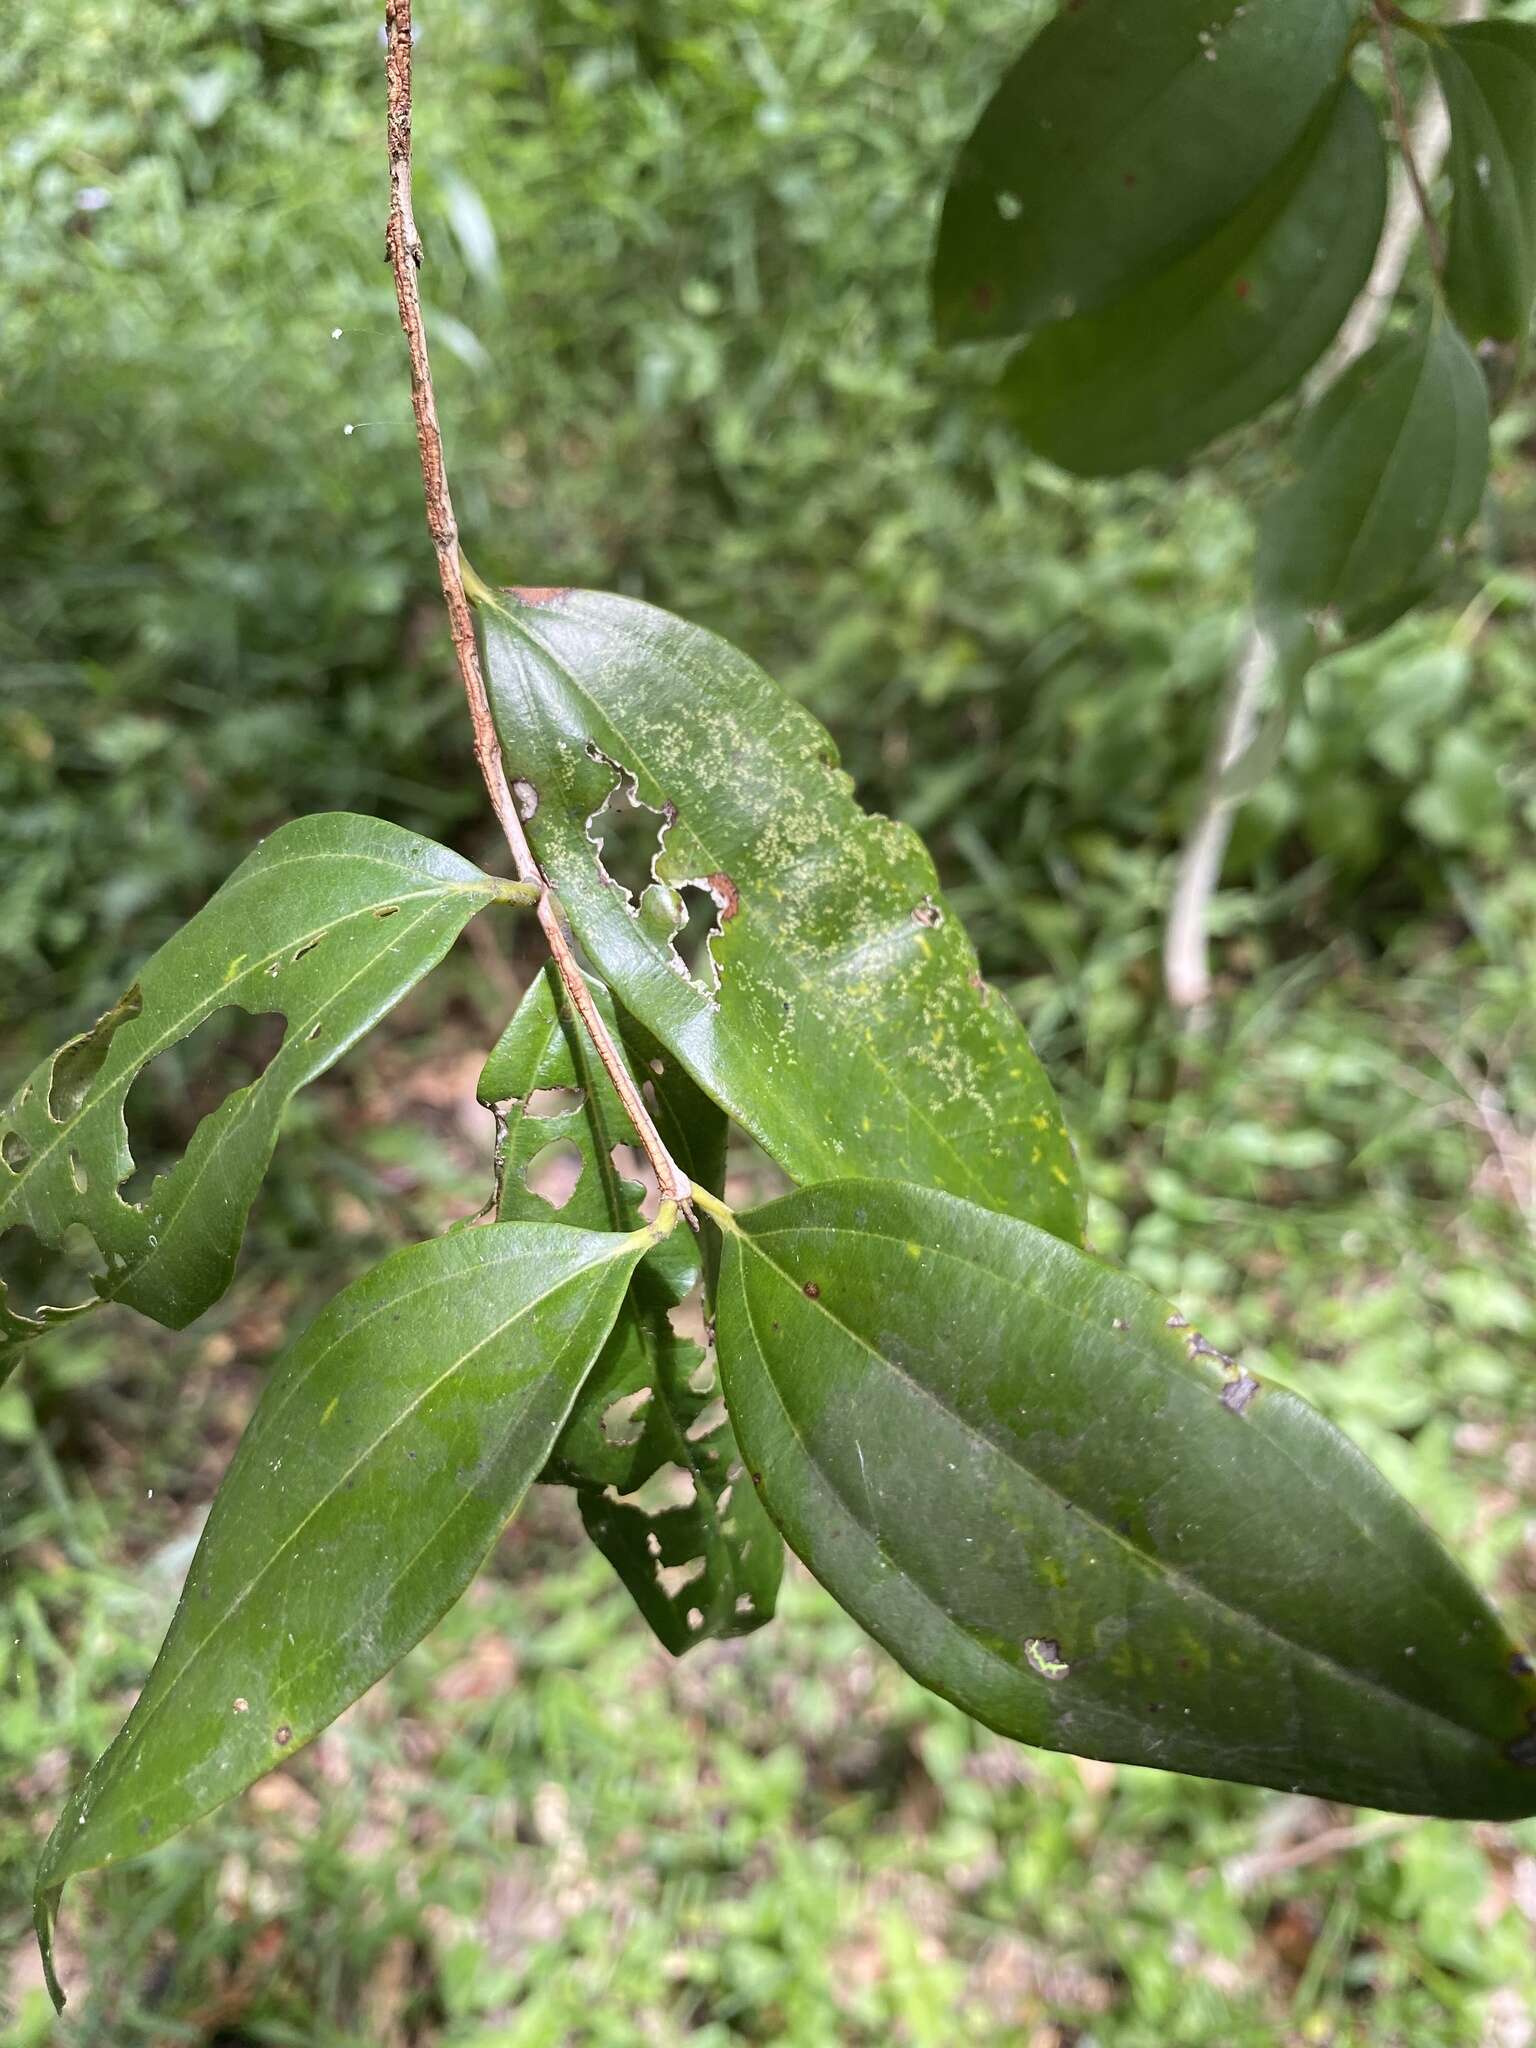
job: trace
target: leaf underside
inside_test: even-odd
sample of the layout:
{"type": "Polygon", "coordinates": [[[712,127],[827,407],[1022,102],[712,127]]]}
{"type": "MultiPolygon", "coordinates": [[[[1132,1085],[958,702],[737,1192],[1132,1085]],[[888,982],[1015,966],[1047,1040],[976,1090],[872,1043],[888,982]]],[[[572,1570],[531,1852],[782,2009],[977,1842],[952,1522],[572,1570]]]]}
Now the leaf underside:
{"type": "Polygon", "coordinates": [[[461,1593],[544,1462],[615,1317],[646,1239],[519,1223],[463,1231],[400,1251],[339,1295],[279,1362],[222,1483],[159,1658],[123,1730],[68,1803],[48,1843],[38,1875],[38,1928],[47,1958],[59,1890],[67,1877],[142,1853],[253,1782],[305,1744],[415,1644],[461,1593]]]}
{"type": "Polygon", "coordinates": [[[482,607],[490,692],[503,749],[530,813],[528,832],[588,956],[631,1013],[796,1181],[866,1173],[935,1185],[1081,1239],[1078,1171],[1052,1089],[1009,1005],[982,983],[968,938],[940,897],[931,859],[910,829],[859,810],[826,731],[729,643],[652,607],[610,594],[566,591],[510,594],[482,607]],[[595,842],[605,805],[621,784],[657,814],[659,849],[639,903],[603,870],[595,842]],[[715,904],[715,935],[691,964],[676,952],[677,893],[692,888],[715,904]]]}
{"type": "Polygon", "coordinates": [[[471,917],[499,894],[500,885],[445,849],[390,824],[343,813],[303,819],[281,828],[248,857],[205,906],[147,962],[134,986],[96,1026],[43,1061],[0,1116],[0,1230],[23,1223],[52,1246],[74,1225],[88,1230],[105,1264],[95,1299],[21,1315],[0,1297],[0,1378],[14,1365],[20,1348],[44,1330],[113,1298],[177,1329],[203,1311],[228,1286],[249,1211],[273,1151],[284,1108],[297,1089],[322,1073],[436,964],[471,917]],[[118,1192],[134,1168],[122,1109],[133,1080],[147,1064],[228,1004],[254,1014],[279,1010],[287,1020],[283,1042],[260,1079],[232,1094],[199,1125],[183,1158],[134,1206],[118,1192]]]}
{"type": "Polygon", "coordinates": [[[1431,44],[1436,72],[1452,118],[1450,166],[1454,194],[1444,283],[1448,301],[1459,324],[1472,341],[1523,342],[1529,329],[1536,290],[1536,24],[1495,22],[1453,27],[1431,44]]]}
{"type": "MultiPolygon", "coordinates": [[[[621,1311],[541,1478],[576,1488],[584,1524],[665,1646],[676,1655],[704,1640],[749,1633],[772,1617],[782,1568],[782,1543],[749,1487],[735,1486],[739,1455],[702,1347],[673,1327],[672,1316],[702,1278],[698,1240],[682,1227],[638,1266],[621,1311]]],[[[614,1153],[635,1139],[618,1099],[550,967],[533,984],[488,1062],[478,1090],[486,1103],[506,1102],[499,1217],[549,1219],[549,1204],[526,1185],[526,1171],[554,1142],[576,1146],[581,1173],[559,1222],[594,1229],[632,1229],[641,1222],[642,1185],[628,1176],[629,1157],[614,1153]],[[549,1090],[581,1090],[581,1101],[547,1114],[530,1114],[530,1098],[549,1090]]],[[[726,1119],[671,1058],[614,1005],[606,987],[588,983],[609,1030],[647,1086],[651,1107],[672,1155],[696,1185],[718,1192],[724,1178],[726,1119]]]]}
{"type": "Polygon", "coordinates": [[[1415,1812],[1505,1818],[1536,1813],[1536,1680],[1488,1607],[1409,1508],[1335,1429],[1300,1399],[1225,1362],[1143,1285],[1029,1226],[929,1191],[873,1182],[842,1182],[804,1191],[740,1219],[722,1254],[717,1336],[726,1395],[750,1471],[785,1538],[849,1611],[924,1683],[1002,1733],[1052,1748],[1415,1812]]]}
{"type": "Polygon", "coordinates": [[[1097,312],[1044,328],[1010,361],[999,386],[1003,407],[1029,444],[1052,462],[1081,474],[1112,474],[1177,463],[1293,390],[1332,340],[1369,276],[1383,225],[1388,186],[1386,150],[1375,111],[1357,85],[1345,80],[1314,119],[1295,148],[1237,215],[1165,272],[1097,312]]]}
{"type": "Polygon", "coordinates": [[[933,262],[932,290],[938,337],[947,342],[1007,336],[1102,307],[1157,274],[1205,239],[1245,203],[1289,152],[1342,73],[1356,10],[1347,0],[1096,0],[1061,10],[1007,73],[959,156],[946,196],[933,262]]]}

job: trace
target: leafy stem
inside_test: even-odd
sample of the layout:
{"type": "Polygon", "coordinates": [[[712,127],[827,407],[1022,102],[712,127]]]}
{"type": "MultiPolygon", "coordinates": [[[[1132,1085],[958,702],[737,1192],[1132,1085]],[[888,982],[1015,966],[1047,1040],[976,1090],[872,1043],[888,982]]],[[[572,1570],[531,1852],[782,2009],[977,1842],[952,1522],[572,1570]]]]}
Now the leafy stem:
{"type": "Polygon", "coordinates": [[[1391,0],[1375,0],[1374,16],[1392,110],[1393,121],[1406,173],[1423,223],[1426,241],[1437,278],[1443,276],[1446,257],[1444,243],[1417,160],[1415,141],[1393,43],[1392,29],[1403,18],[1391,0]]]}
{"type": "Polygon", "coordinates": [[[424,252],[412,205],[411,0],[389,0],[386,9],[386,62],[390,199],[386,244],[411,365],[412,395],[427,514],[459,672],[469,708],[476,759],[494,811],[509,846],[518,880],[536,891],[537,913],[559,976],[653,1168],[662,1198],[688,1208],[694,1191],[689,1180],[673,1160],[595,1006],[578,965],[563,915],[531,848],[510,789],[481,668],[448,479],[417,282],[424,252]]]}

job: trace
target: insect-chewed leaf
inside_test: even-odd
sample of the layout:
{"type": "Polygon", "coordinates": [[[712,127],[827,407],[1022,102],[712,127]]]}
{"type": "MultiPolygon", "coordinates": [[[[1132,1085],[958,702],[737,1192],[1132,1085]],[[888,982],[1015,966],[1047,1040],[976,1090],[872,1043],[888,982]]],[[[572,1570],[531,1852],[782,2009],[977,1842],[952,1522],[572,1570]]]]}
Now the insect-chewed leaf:
{"type": "Polygon", "coordinates": [[[1261,608],[1276,614],[1334,612],[1350,631],[1379,631],[1436,580],[1444,553],[1472,521],[1481,501],[1490,462],[1487,389],[1476,361],[1449,319],[1437,311],[1371,349],[1335,384],[1310,415],[1297,448],[1298,477],[1275,495],[1261,521],[1256,575],[1261,608]]]}
{"type": "Polygon", "coordinates": [[[278,1364],[222,1484],[163,1648],[127,1724],[64,1809],[38,1870],[38,1924],[46,1958],[59,1891],[67,1877],[142,1853],[236,1793],[309,1741],[418,1641],[463,1590],[542,1465],[618,1312],[630,1274],[651,1239],[531,1225],[491,1225],[402,1250],[338,1296],[278,1364]]]}
{"type": "MultiPolygon", "coordinates": [[[[273,1150],[283,1112],[294,1091],[324,1070],[435,965],[474,913],[509,890],[444,848],[387,823],[345,813],[302,819],[273,833],[232,875],[209,902],[147,962],[134,986],[96,1026],[43,1061],[0,1116],[0,1230],[23,1223],[51,1246],[76,1224],[89,1231],[105,1263],[96,1298],[118,1299],[175,1328],[205,1310],[229,1282],[249,1211],[273,1150]],[[133,1167],[122,1108],[134,1079],[146,1065],[226,1005],[287,1018],[283,1042],[259,1080],[233,1094],[199,1125],[184,1156],[135,1206],[119,1194],[133,1167]]],[[[0,1378],[25,1342],[97,1301],[21,1315],[0,1298],[0,1378]]]]}
{"type": "MultiPolygon", "coordinates": [[[[745,1634],[772,1618],[782,1566],[782,1543],[750,1488],[733,1488],[736,1443],[712,1385],[703,1384],[705,1353],[670,1319],[702,1277],[697,1239],[679,1228],[636,1268],[622,1311],[540,1478],[577,1489],[585,1525],[664,1644],[676,1654],[705,1639],[745,1634]]],[[[486,1102],[507,1101],[498,1214],[503,1218],[549,1217],[548,1204],[525,1183],[525,1172],[553,1142],[576,1147],[580,1176],[558,1219],[589,1228],[627,1229],[639,1222],[642,1188],[615,1163],[614,1148],[634,1138],[614,1091],[549,967],[529,991],[488,1062],[478,1090],[486,1102]],[[581,1099],[546,1116],[529,1113],[539,1093],[580,1089],[581,1099]]],[[[726,1119],[672,1058],[615,1006],[607,988],[589,977],[589,987],[609,1029],[649,1088],[651,1109],[673,1156],[697,1186],[718,1190],[724,1171],[726,1119]]]]}
{"type": "Polygon", "coordinates": [[[1155,279],[1097,312],[1044,329],[1015,356],[1001,379],[1002,404],[1027,441],[1050,460],[1081,474],[1114,474],[1177,462],[1259,413],[1296,386],[1336,333],[1368,277],[1380,237],[1387,195],[1387,156],[1376,114],[1360,88],[1345,80],[1283,163],[1231,221],[1155,279]]]}
{"type": "Polygon", "coordinates": [[[725,1236],[718,1307],[721,1374],[752,1479],[789,1542],[850,1612],[924,1683],[1003,1733],[1050,1748],[1425,1813],[1506,1818],[1536,1812],[1536,1676],[1481,1598],[1410,1509],[1337,1431],[1303,1401],[1227,1362],[1140,1283],[1029,1226],[924,1189],[845,1181],[798,1193],[742,1218],[725,1236]]]}
{"type": "Polygon", "coordinates": [[[1431,43],[1435,67],[1452,119],[1451,167],[1454,195],[1444,283],[1457,322],[1474,342],[1489,337],[1504,342],[1523,342],[1530,324],[1536,289],[1536,23],[1494,22],[1454,26],[1431,43]]]}
{"type": "Polygon", "coordinates": [[[491,695],[503,747],[522,784],[530,835],[584,947],[620,1002],[797,1181],[867,1173],[940,1186],[1076,1239],[1081,1227],[1077,1169],[1052,1090],[1012,1009],[981,982],[968,938],[940,898],[928,854],[911,830],[859,810],[826,731],[728,642],[644,604],[616,596],[570,591],[481,596],[491,695]],[[659,847],[639,903],[604,870],[596,842],[606,805],[619,788],[655,812],[659,847]],[[677,950],[689,888],[712,899],[714,931],[691,962],[677,950]]]}
{"type": "Polygon", "coordinates": [[[933,306],[941,340],[956,341],[1013,334],[1102,306],[1151,277],[1205,238],[1247,201],[1290,150],[1341,75],[1356,11],[1348,0],[1093,0],[1093,5],[1064,7],[1008,72],[960,154],[946,197],[933,264],[933,306]]]}

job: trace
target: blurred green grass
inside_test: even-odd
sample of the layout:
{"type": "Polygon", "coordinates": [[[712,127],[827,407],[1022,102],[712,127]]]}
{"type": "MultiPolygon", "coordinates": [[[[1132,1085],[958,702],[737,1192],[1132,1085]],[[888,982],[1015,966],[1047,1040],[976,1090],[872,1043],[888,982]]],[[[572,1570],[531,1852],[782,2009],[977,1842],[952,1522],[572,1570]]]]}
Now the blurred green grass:
{"type": "MultiPolygon", "coordinates": [[[[1020,454],[978,403],[985,362],[935,354],[924,328],[922,259],[948,155],[1031,14],[1012,0],[877,0],[854,9],[781,0],[446,0],[422,11],[417,124],[429,315],[466,542],[483,574],[632,590],[725,630],[830,722],[868,801],[913,820],[1058,1078],[1088,1163],[1094,1239],[1350,1429],[1526,1628],[1536,1627],[1533,1202],[1536,1116],[1536,478],[1531,391],[1505,415],[1497,497],[1436,607],[1315,677],[1278,774],[1245,813],[1217,913],[1220,1017],[1202,1041],[1172,1028],[1157,988],[1159,926],[1221,676],[1236,644],[1263,432],[1181,479],[1079,487],[1020,454]]],[[[774,1629],[669,1666],[556,1503],[538,1496],[476,1594],[326,1743],[183,1840],[65,1902],[76,2007],[53,2030],[29,1948],[27,1877],[67,1781],[111,1735],[149,1664],[195,1530],[273,1349],[350,1271],[479,1205],[490,1168],[472,1077],[532,960],[480,944],[297,1108],[234,1293],[193,1332],[167,1338],[115,1313],[41,1344],[0,1405],[0,2040],[385,2048],[758,2042],[1076,2048],[1290,2041],[1528,2046],[1536,2035],[1536,1831],[1373,1821],[1369,1816],[1008,1749],[921,1695],[802,1579],[774,1629]]],[[[88,1019],[260,833],[305,808],[374,809],[491,859],[435,596],[386,269],[376,22],[337,0],[83,0],[69,12],[21,0],[0,96],[0,1018],[8,1073],[88,1019]]]]}

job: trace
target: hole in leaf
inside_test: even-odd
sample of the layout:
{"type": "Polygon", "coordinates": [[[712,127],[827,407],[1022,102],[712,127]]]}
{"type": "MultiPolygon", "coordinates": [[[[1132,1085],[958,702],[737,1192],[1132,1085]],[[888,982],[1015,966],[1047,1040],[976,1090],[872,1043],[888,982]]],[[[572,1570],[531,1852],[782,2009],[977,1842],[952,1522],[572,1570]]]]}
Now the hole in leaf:
{"type": "Polygon", "coordinates": [[[692,1392],[702,1395],[708,1394],[716,1384],[716,1368],[713,1358],[705,1357],[689,1376],[687,1384],[692,1392]]]}
{"type": "Polygon", "coordinates": [[[119,1028],[141,1014],[143,1006],[140,988],[135,982],[112,1009],[105,1013],[90,1030],[65,1044],[54,1056],[50,1073],[48,1104],[49,1113],[55,1122],[65,1122],[77,1114],[103,1064],[119,1028]]]}
{"type": "Polygon", "coordinates": [[[687,1441],[697,1443],[712,1435],[725,1424],[727,1413],[724,1398],[717,1398],[709,1402],[686,1432],[687,1441]]]}
{"type": "Polygon", "coordinates": [[[376,920],[387,919],[397,914],[400,908],[399,904],[386,904],[375,908],[372,914],[376,920]]]}
{"type": "Polygon", "coordinates": [[[134,1205],[143,1199],[155,1177],[172,1167],[184,1154],[202,1120],[216,1111],[231,1094],[252,1084],[263,1073],[282,1043],[287,1021],[279,1011],[252,1013],[231,1004],[213,1013],[184,1038],[155,1057],[137,1074],[124,1103],[124,1117],[135,1168],[119,1191],[124,1201],[134,1205]]]}
{"type": "Polygon", "coordinates": [[[733,1486],[728,1483],[721,1489],[716,1502],[717,1512],[723,1516],[728,1508],[733,1491],[733,1486]]]}
{"type": "Polygon", "coordinates": [[[550,1118],[574,1112],[582,1106],[584,1099],[584,1090],[572,1087],[557,1087],[533,1090],[524,1103],[524,1114],[539,1119],[550,1118]]]}
{"type": "Polygon", "coordinates": [[[685,920],[671,942],[671,951],[693,979],[712,991],[719,988],[721,977],[711,948],[723,929],[721,907],[708,886],[689,882],[679,886],[685,909],[685,920]]]}
{"type": "Polygon", "coordinates": [[[696,1632],[702,1628],[704,1619],[701,1610],[695,1607],[688,1610],[686,1618],[687,1625],[690,1630],[696,1632]]]}
{"type": "Polygon", "coordinates": [[[88,1192],[89,1182],[88,1174],[79,1151],[72,1147],[67,1154],[72,1183],[77,1193],[83,1195],[88,1192]]]}
{"type": "Polygon", "coordinates": [[[622,1181],[641,1190],[639,1214],[646,1221],[653,1220],[660,1206],[660,1196],[652,1167],[638,1147],[623,1142],[611,1148],[610,1157],[622,1181]]]}
{"type": "Polygon", "coordinates": [[[0,1282],[7,1292],[6,1306],[14,1313],[32,1318],[43,1304],[60,1307],[94,1301],[98,1295],[95,1279],[105,1273],[106,1262],[90,1232],[79,1223],[67,1225],[56,1245],[45,1244],[27,1224],[14,1224],[0,1233],[0,1282]]]}
{"type": "Polygon", "coordinates": [[[656,1579],[662,1591],[670,1598],[675,1598],[688,1586],[704,1575],[706,1568],[705,1558],[699,1557],[687,1562],[669,1566],[657,1566],[656,1579]]]}
{"type": "Polygon", "coordinates": [[[617,1447],[627,1447],[638,1443],[644,1431],[644,1418],[642,1412],[652,1398],[652,1389],[645,1387],[614,1401],[604,1412],[601,1419],[601,1426],[605,1441],[617,1447]]]}
{"type": "Polygon", "coordinates": [[[291,964],[297,964],[317,949],[323,941],[319,936],[306,941],[297,948],[293,954],[291,964]]]}
{"type": "Polygon", "coordinates": [[[644,803],[638,796],[632,776],[612,763],[616,772],[616,783],[602,807],[587,819],[587,836],[596,850],[602,873],[625,893],[634,908],[654,879],[653,866],[662,849],[669,819],[666,813],[644,803]]]}
{"type": "Polygon", "coordinates": [[[30,1161],[32,1155],[30,1144],[17,1132],[8,1130],[0,1140],[0,1159],[12,1172],[20,1173],[30,1161]]]}
{"type": "Polygon", "coordinates": [[[693,1474],[674,1463],[662,1466],[631,1494],[613,1496],[620,1504],[633,1507],[649,1518],[679,1507],[692,1506],[698,1496],[693,1474]]]}
{"type": "Polygon", "coordinates": [[[585,1165],[584,1155],[575,1144],[567,1140],[557,1140],[539,1150],[529,1161],[523,1173],[524,1183],[528,1190],[557,1210],[562,1209],[574,1195],[585,1165]]]}

